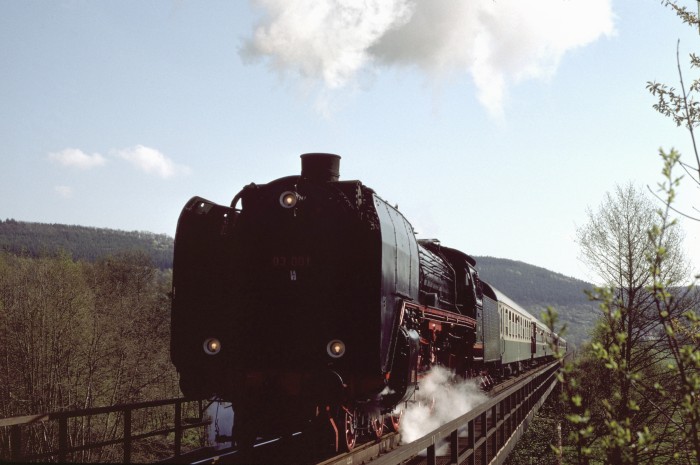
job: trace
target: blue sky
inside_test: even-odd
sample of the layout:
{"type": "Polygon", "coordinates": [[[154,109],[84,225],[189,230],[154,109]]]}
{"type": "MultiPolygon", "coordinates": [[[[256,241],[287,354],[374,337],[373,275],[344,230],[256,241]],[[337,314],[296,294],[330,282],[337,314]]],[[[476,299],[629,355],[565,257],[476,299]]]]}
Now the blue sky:
{"type": "MultiPolygon", "coordinates": [[[[654,186],[660,179],[659,147],[674,147],[691,156],[688,134],[655,112],[645,84],[652,79],[677,85],[676,44],[680,38],[681,59],[699,48],[700,37],[657,0],[493,0],[421,2],[410,0],[367,2],[291,0],[244,1],[0,1],[0,218],[174,234],[180,208],[195,194],[226,205],[245,184],[265,182],[299,172],[302,152],[329,152],[341,155],[341,179],[359,179],[401,210],[422,237],[432,237],[469,253],[520,260],[571,276],[594,280],[577,258],[576,228],[586,222],[586,207],[596,208],[606,192],[627,181],[654,186]]],[[[700,225],[684,222],[689,255],[700,256],[700,225]]],[[[680,201],[686,209],[700,204],[699,191],[687,182],[680,201]]]]}

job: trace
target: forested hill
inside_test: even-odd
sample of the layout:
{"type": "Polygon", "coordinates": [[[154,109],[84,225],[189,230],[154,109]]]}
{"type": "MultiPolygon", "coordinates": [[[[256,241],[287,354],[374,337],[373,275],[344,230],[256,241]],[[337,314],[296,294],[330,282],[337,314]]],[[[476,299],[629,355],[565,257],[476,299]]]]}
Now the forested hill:
{"type": "Polygon", "coordinates": [[[589,301],[584,291],[593,288],[590,283],[563,275],[546,269],[521,262],[507,259],[488,257],[475,257],[480,278],[492,285],[511,298],[538,318],[547,305],[553,307],[560,315],[560,322],[567,325],[566,338],[578,345],[589,338],[590,332],[600,314],[597,303],[589,301]]]}
{"type": "Polygon", "coordinates": [[[474,257],[477,262],[477,268],[482,279],[492,284],[500,291],[508,295],[518,296],[517,300],[522,306],[539,305],[579,305],[588,301],[584,293],[584,289],[591,289],[592,285],[584,281],[566,276],[549,270],[522,262],[507,259],[490,257],[474,257]]]}
{"type": "Polygon", "coordinates": [[[124,251],[142,251],[147,253],[158,268],[165,269],[172,267],[173,247],[173,239],[166,235],[140,231],[131,232],[100,228],[69,225],[22,222],[9,219],[4,221],[0,220],[0,249],[13,254],[34,257],[55,255],[62,252],[68,253],[74,260],[82,260],[92,262],[124,251]]]}
{"type": "MultiPolygon", "coordinates": [[[[35,257],[57,254],[65,250],[73,259],[92,262],[121,252],[137,250],[147,252],[156,267],[163,269],[172,268],[174,239],[166,235],[135,231],[131,232],[90,227],[22,222],[10,219],[5,221],[0,220],[0,249],[13,254],[35,257]]],[[[587,300],[583,290],[591,287],[588,283],[553,272],[549,270],[513,260],[488,257],[475,257],[480,276],[539,318],[542,310],[548,306],[554,307],[560,315],[562,322],[568,325],[568,339],[578,345],[589,337],[589,333],[598,314],[597,306],[587,300]]]]}

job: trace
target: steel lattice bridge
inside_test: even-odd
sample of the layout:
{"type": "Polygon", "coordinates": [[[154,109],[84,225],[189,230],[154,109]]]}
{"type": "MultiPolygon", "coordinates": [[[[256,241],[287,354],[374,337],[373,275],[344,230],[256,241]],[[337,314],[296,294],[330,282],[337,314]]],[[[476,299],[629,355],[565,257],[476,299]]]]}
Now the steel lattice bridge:
{"type": "MultiPolygon", "coordinates": [[[[57,461],[61,463],[79,461],[81,453],[107,447],[120,447],[123,463],[131,463],[134,444],[145,439],[158,436],[172,437],[172,456],[162,462],[172,463],[283,463],[288,456],[288,463],[299,463],[299,457],[293,456],[295,438],[277,439],[262,442],[250,450],[199,448],[188,451],[183,450],[183,432],[198,427],[202,433],[212,422],[203,415],[202,401],[178,398],[171,399],[88,409],[0,419],[1,438],[0,445],[0,461],[26,462],[31,461],[57,461]],[[71,433],[75,427],[98,415],[114,415],[121,430],[120,438],[100,441],[71,441],[71,433]],[[141,431],[132,420],[136,414],[151,411],[170,420],[168,425],[149,431],[141,431]],[[39,453],[25,453],[32,435],[39,428],[57,433],[55,441],[49,441],[39,453]],[[286,453],[284,448],[292,446],[286,453]]],[[[411,443],[403,444],[398,433],[386,434],[379,440],[356,447],[352,452],[321,460],[317,458],[306,463],[329,465],[369,463],[379,465],[410,464],[502,464],[526,429],[532,418],[556,386],[559,362],[554,362],[499,385],[491,394],[490,398],[467,413],[443,425],[411,443]]]]}

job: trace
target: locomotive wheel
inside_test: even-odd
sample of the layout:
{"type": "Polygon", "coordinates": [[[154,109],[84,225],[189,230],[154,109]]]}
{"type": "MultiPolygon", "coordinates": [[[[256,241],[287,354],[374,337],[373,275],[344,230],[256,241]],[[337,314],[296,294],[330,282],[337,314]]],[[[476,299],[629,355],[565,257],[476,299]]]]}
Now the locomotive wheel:
{"type": "Polygon", "coordinates": [[[347,452],[352,451],[356,443],[357,438],[356,429],[356,421],[355,417],[347,408],[342,407],[339,413],[337,422],[339,441],[339,452],[347,452]]]}
{"type": "Polygon", "coordinates": [[[384,417],[380,415],[380,416],[370,418],[370,429],[376,439],[380,439],[383,435],[384,429],[384,417]]]}
{"type": "Polygon", "coordinates": [[[399,432],[400,424],[401,419],[403,414],[403,409],[396,413],[392,413],[387,416],[387,424],[393,432],[399,432]]]}
{"type": "Polygon", "coordinates": [[[340,407],[337,413],[329,418],[335,439],[331,445],[331,449],[337,452],[351,452],[357,442],[356,418],[346,407],[340,407]]]}

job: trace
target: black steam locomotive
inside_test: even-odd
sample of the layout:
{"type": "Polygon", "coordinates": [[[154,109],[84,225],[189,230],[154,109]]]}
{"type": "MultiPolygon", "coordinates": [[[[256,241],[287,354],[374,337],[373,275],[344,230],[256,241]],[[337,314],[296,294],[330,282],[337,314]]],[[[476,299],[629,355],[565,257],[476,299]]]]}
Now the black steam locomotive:
{"type": "Polygon", "coordinates": [[[487,283],[480,281],[473,257],[432,240],[417,240],[409,222],[395,209],[359,181],[339,181],[339,155],[304,154],[301,175],[284,177],[262,185],[250,184],[237,194],[228,208],[195,196],[186,204],[180,216],[175,239],[171,345],[171,358],[179,373],[182,392],[187,397],[216,398],[232,402],[235,413],[234,435],[241,443],[269,434],[282,434],[304,425],[325,425],[333,436],[336,449],[352,449],[359,432],[381,435],[384,428],[399,428],[395,408],[411,398],[421,374],[439,363],[466,377],[480,374],[504,375],[521,368],[522,364],[548,357],[548,341],[555,336],[533,317],[487,283]]]}

